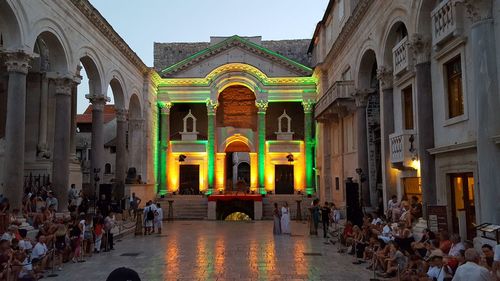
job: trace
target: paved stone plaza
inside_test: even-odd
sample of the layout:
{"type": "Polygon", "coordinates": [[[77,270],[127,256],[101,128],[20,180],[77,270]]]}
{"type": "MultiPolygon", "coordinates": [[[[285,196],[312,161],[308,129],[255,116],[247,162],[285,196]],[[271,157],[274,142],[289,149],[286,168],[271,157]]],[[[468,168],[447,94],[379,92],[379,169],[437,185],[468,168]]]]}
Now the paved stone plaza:
{"type": "Polygon", "coordinates": [[[130,235],[117,244],[115,251],[94,256],[81,264],[66,264],[58,277],[49,280],[101,281],[105,279],[111,270],[120,266],[130,267],[138,271],[142,279],[147,281],[168,280],[350,280],[369,280],[370,273],[362,267],[353,265],[351,256],[336,254],[337,246],[325,244],[322,238],[309,238],[307,224],[292,222],[292,236],[272,236],[272,221],[242,222],[180,221],[164,224],[165,230],[162,236],[155,235],[135,238],[130,235]],[[124,255],[138,254],[133,257],[124,255]]]}

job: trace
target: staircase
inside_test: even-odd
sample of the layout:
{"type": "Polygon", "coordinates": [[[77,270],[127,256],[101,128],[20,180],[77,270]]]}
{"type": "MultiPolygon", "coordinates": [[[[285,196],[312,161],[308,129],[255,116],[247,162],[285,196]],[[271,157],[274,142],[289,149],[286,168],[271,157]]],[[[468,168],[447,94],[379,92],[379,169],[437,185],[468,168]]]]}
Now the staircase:
{"type": "Polygon", "coordinates": [[[159,200],[162,208],[165,221],[168,217],[168,211],[169,205],[168,201],[173,199],[173,216],[174,220],[199,220],[207,218],[207,214],[208,202],[207,198],[201,195],[173,195],[159,200]]]}
{"type": "Polygon", "coordinates": [[[302,200],[301,204],[302,218],[304,220],[308,217],[308,212],[307,208],[311,205],[313,198],[308,198],[302,195],[267,195],[263,199],[263,220],[272,220],[273,218],[274,203],[278,203],[278,206],[280,210],[284,203],[287,202],[290,209],[290,213],[291,219],[296,219],[297,211],[297,200],[302,200]]]}

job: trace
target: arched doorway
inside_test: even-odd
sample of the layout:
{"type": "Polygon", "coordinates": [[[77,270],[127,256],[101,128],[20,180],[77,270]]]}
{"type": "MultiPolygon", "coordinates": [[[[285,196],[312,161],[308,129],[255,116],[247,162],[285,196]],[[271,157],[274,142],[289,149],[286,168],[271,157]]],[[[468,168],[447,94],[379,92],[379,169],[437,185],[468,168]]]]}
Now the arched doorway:
{"type": "Polygon", "coordinates": [[[225,181],[226,185],[225,188],[226,192],[241,192],[248,193],[251,185],[250,156],[250,147],[241,136],[242,139],[232,141],[228,143],[225,149],[226,156],[225,157],[225,181]]]}

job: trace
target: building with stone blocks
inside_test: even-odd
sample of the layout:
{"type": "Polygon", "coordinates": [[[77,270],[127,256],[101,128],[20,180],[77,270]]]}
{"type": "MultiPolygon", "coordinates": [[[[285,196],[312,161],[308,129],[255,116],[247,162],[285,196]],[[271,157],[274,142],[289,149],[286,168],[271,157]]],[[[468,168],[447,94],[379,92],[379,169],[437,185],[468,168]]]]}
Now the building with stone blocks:
{"type": "MultiPolygon", "coordinates": [[[[145,182],[154,186],[155,178],[153,163],[156,138],[152,120],[156,115],[155,89],[151,80],[152,71],[139,58],[88,1],[21,1],[1,0],[0,5],[0,51],[1,55],[0,72],[0,161],[0,192],[9,198],[13,206],[19,206],[28,175],[48,175],[56,195],[65,199],[70,183],[79,183],[83,180],[80,164],[76,157],[76,97],[84,95],[92,102],[92,154],[90,168],[92,172],[96,171],[100,179],[104,178],[105,163],[103,159],[105,144],[103,108],[112,94],[116,105],[117,120],[116,131],[116,177],[124,182],[128,167],[135,167],[145,182]],[[84,67],[89,79],[89,93],[78,93],[76,86],[81,80],[80,71],[84,67]],[[126,141],[127,131],[129,147],[127,152],[126,141]],[[110,85],[112,92],[106,92],[110,85]]],[[[64,211],[68,200],[60,200],[59,208],[64,211]]],[[[116,188],[115,196],[123,196],[124,188],[116,188]]]]}
{"type": "Polygon", "coordinates": [[[474,224],[487,223],[500,224],[500,175],[497,171],[500,167],[500,114],[500,100],[498,85],[500,56],[496,50],[500,44],[498,23],[499,17],[498,1],[457,1],[453,0],[435,1],[416,0],[408,1],[342,1],[330,1],[322,20],[317,26],[310,48],[314,69],[314,76],[318,78],[318,97],[314,114],[318,123],[317,167],[321,198],[345,206],[360,183],[360,196],[365,206],[377,208],[382,201],[385,206],[392,194],[404,199],[416,196],[422,199],[425,211],[431,212],[435,206],[445,206],[448,229],[470,239],[475,236],[474,224]],[[355,169],[361,169],[364,182],[355,169]],[[351,179],[356,185],[348,185],[351,179]]]}

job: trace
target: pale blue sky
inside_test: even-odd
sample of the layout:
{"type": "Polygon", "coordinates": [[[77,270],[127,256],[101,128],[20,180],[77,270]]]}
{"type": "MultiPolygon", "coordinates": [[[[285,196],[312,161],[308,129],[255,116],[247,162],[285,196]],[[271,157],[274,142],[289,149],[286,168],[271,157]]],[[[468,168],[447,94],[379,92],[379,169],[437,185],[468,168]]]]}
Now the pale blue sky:
{"type": "MultiPolygon", "coordinates": [[[[153,66],[153,42],[208,42],[210,36],[229,36],[237,34],[243,36],[262,36],[263,40],[292,39],[311,38],[317,22],[320,21],[327,6],[329,0],[152,0],[142,1],[134,0],[130,1],[116,0],[89,0],[142,59],[146,65],[153,66]]],[[[88,85],[80,85],[79,92],[78,113],[83,112],[89,103],[83,96],[88,92],[88,85]]],[[[81,84],[87,84],[86,80],[81,84]]]]}

